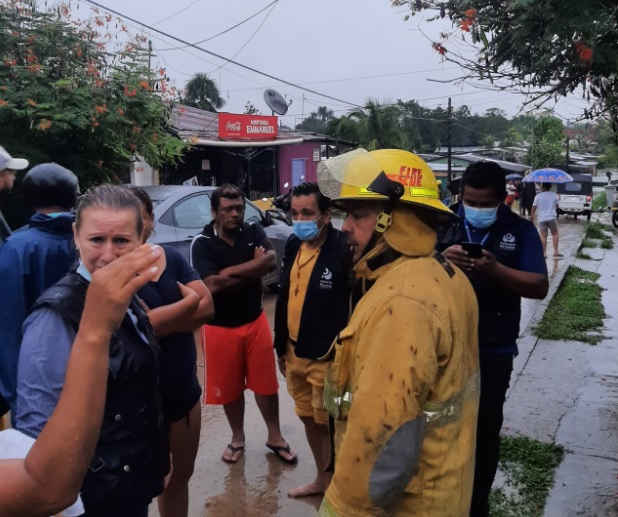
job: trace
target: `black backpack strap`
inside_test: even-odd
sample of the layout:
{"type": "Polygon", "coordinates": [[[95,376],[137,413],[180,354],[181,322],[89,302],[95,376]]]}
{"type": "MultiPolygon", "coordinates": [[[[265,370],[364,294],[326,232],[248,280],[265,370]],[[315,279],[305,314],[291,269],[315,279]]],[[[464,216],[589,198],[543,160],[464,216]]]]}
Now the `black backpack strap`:
{"type": "Polygon", "coordinates": [[[436,259],[441,266],[442,266],[449,276],[451,278],[453,278],[455,274],[455,271],[451,265],[448,261],[441,253],[437,252],[434,255],[434,259],[436,259]]]}

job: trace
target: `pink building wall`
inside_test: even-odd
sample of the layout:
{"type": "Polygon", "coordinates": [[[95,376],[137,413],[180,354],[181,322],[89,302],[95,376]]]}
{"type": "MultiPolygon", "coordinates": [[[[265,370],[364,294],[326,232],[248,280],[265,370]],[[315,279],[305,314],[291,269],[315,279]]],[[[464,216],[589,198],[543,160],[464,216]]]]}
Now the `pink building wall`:
{"type": "Polygon", "coordinates": [[[318,161],[314,161],[314,150],[319,160],[320,146],[323,142],[317,141],[312,141],[293,145],[281,145],[278,150],[279,193],[286,192],[293,185],[292,176],[292,164],[294,159],[303,159],[305,163],[305,176],[304,181],[314,182],[317,181],[316,173],[318,161]],[[286,183],[290,184],[288,188],[283,187],[286,183]]]}

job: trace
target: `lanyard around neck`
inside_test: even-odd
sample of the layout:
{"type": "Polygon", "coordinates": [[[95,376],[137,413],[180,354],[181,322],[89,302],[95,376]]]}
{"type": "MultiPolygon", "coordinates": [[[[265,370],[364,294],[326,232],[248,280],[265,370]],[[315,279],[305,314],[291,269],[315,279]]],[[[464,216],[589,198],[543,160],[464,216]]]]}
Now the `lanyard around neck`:
{"type": "MultiPolygon", "coordinates": [[[[464,217],[464,225],[467,235],[469,242],[473,242],[471,234],[470,227],[468,222],[464,217]]],[[[489,229],[486,234],[482,239],[480,243],[482,247],[483,246],[484,246],[489,237],[490,233],[489,229]]]]}

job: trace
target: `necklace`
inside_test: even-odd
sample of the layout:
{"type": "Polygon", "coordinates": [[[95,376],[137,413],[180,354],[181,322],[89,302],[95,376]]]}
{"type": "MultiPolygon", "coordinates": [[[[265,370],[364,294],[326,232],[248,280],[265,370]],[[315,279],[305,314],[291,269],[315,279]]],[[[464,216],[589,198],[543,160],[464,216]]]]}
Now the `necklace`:
{"type": "Polygon", "coordinates": [[[297,296],[299,292],[300,271],[304,267],[309,264],[312,260],[316,258],[319,253],[320,249],[319,247],[306,261],[301,264],[300,259],[302,252],[303,248],[301,248],[297,254],[296,260],[297,270],[297,282],[294,291],[294,295],[297,296]]]}

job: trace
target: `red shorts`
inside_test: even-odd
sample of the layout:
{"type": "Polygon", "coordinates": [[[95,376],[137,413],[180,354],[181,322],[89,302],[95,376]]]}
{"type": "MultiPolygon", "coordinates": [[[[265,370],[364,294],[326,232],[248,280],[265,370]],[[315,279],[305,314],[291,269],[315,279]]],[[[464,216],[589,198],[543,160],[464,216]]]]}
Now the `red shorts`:
{"type": "Polygon", "coordinates": [[[228,404],[234,401],[248,388],[258,395],[272,395],[278,392],[274,351],[271,332],[266,315],[263,311],[256,320],[242,326],[231,328],[207,325],[202,326],[202,345],[205,359],[204,404],[228,404]]]}

